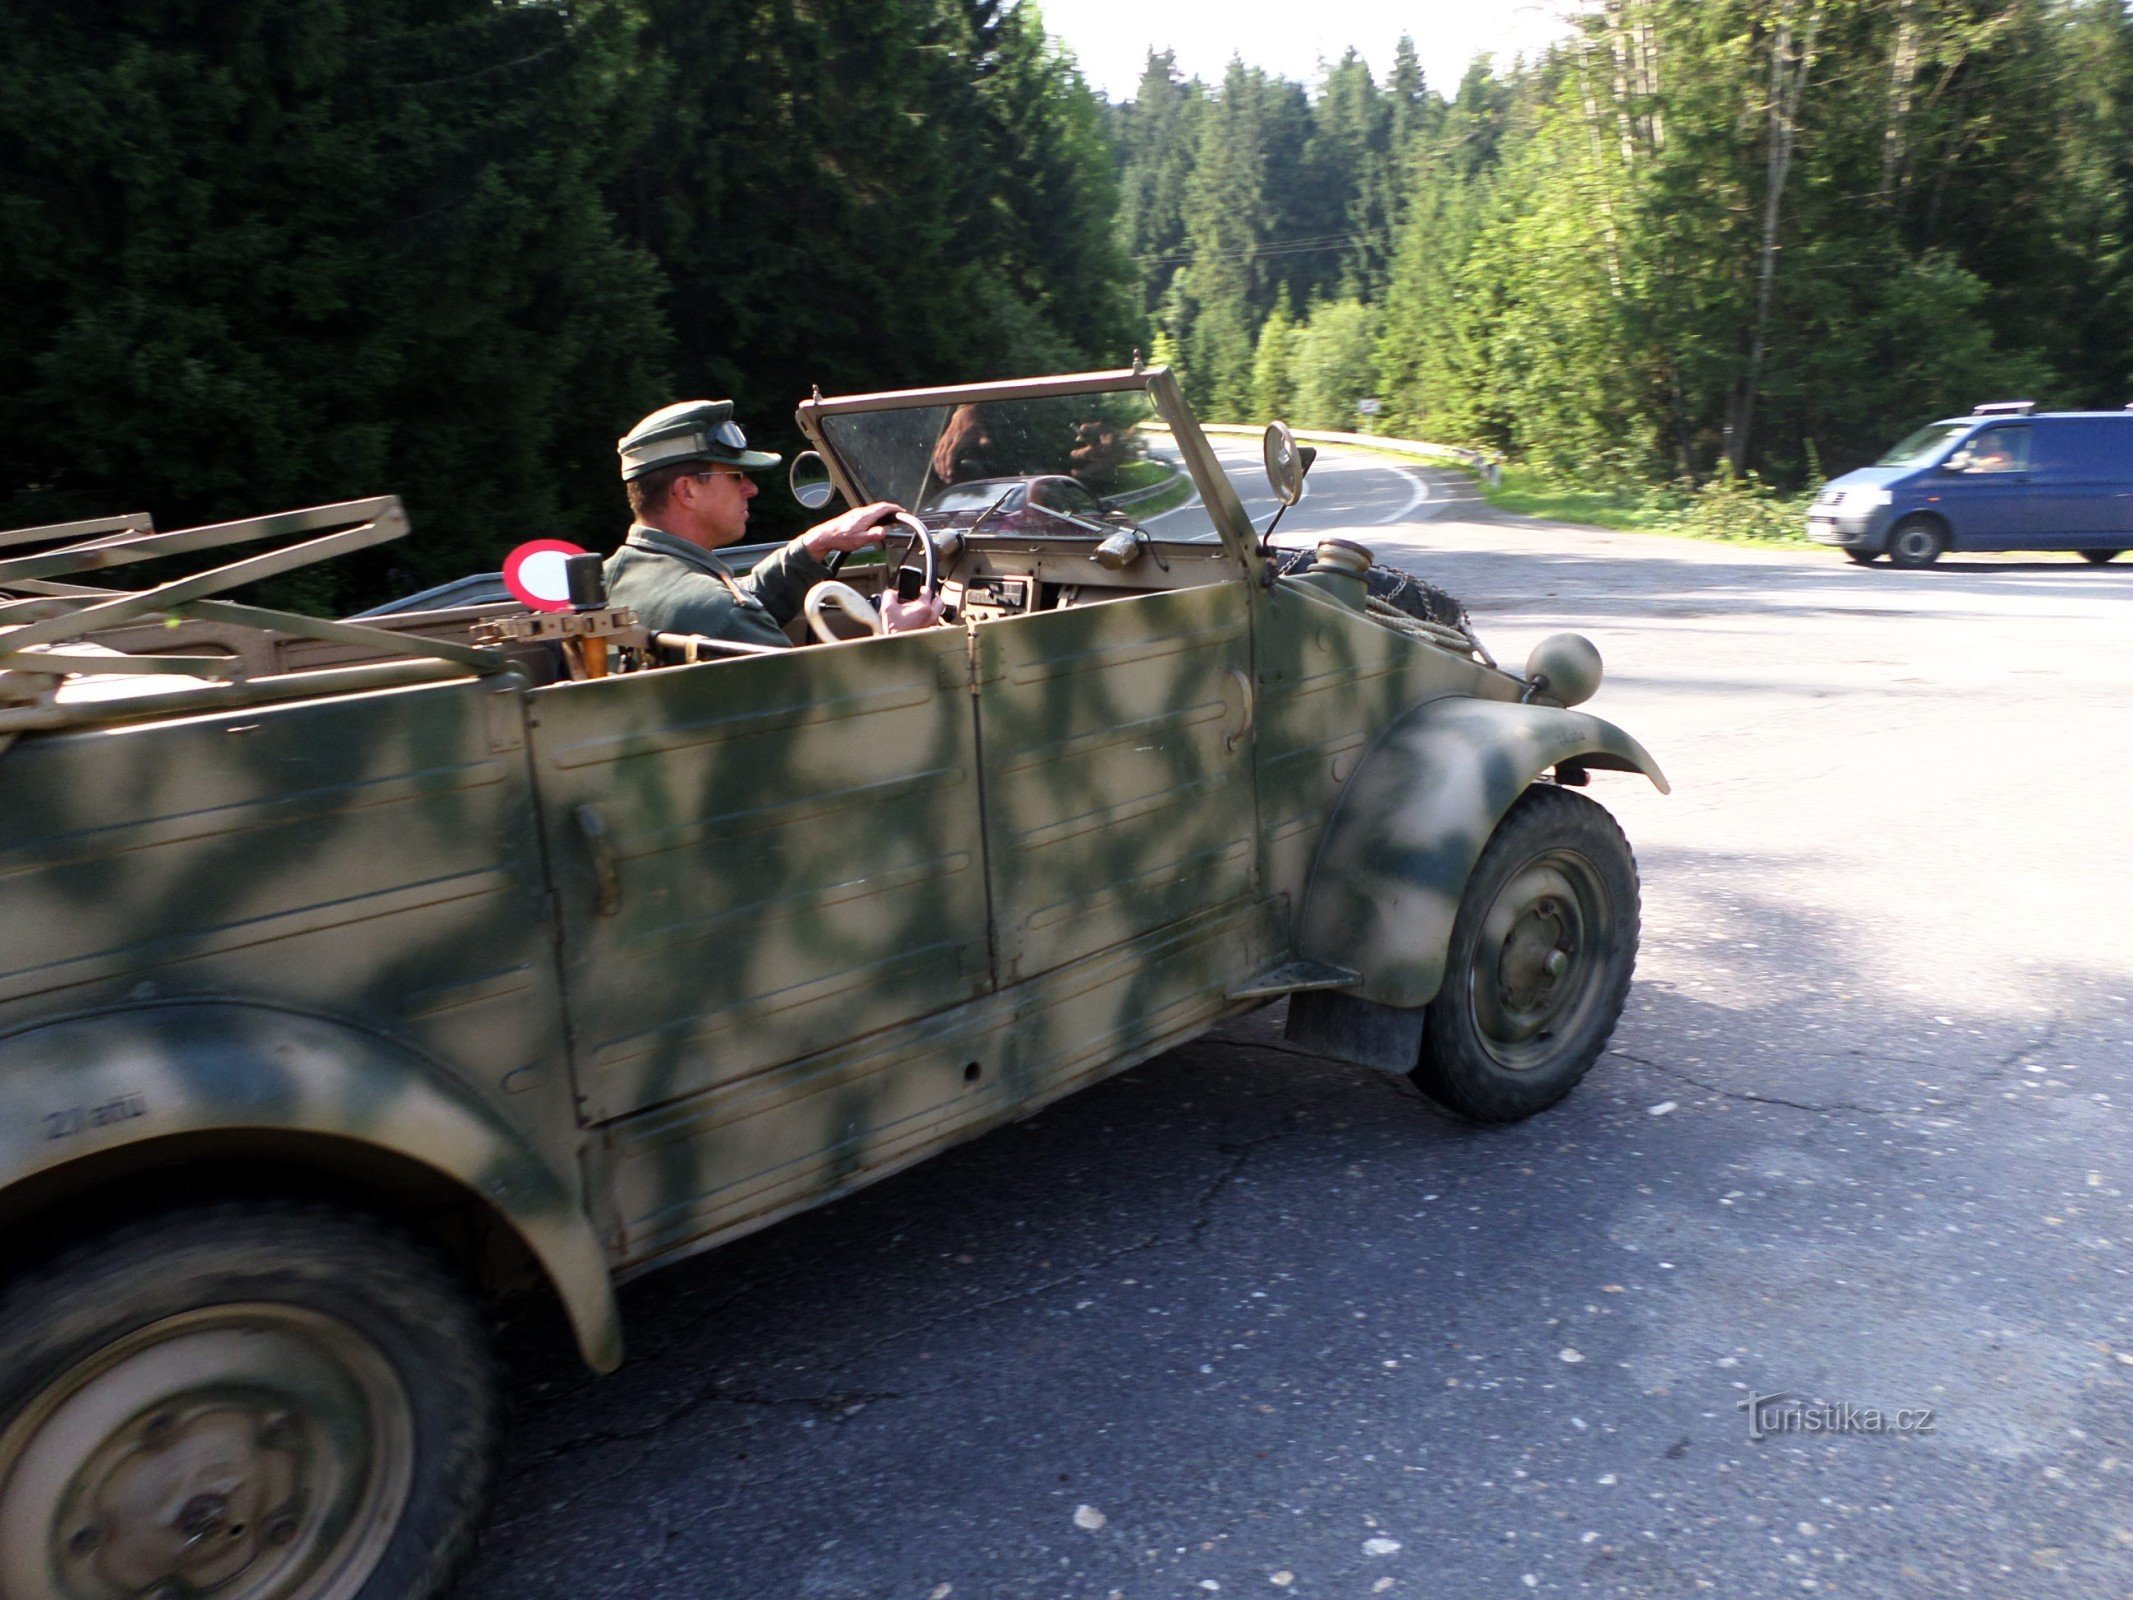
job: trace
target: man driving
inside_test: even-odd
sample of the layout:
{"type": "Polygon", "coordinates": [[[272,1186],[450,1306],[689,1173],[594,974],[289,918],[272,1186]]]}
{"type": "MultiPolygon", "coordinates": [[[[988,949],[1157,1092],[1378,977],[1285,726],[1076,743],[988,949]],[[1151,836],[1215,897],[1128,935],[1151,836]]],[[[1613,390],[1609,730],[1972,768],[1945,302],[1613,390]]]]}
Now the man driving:
{"type": "MultiPolygon", "coordinates": [[[[737,578],[713,552],[742,541],[757,483],[752,475],[777,467],[780,455],[749,449],[730,400],[695,400],[670,405],[644,418],[618,441],[622,477],[634,520],[623,545],[603,564],[611,603],[633,608],[647,629],[768,646],[789,645],[783,626],[799,614],[808,590],[831,576],[825,558],[881,542],[884,521],[900,512],[895,504],[879,502],[850,510],[801,534],[737,578]]],[[[892,591],[878,601],[890,632],[929,626],[940,617],[937,601],[900,602],[892,591]]]]}

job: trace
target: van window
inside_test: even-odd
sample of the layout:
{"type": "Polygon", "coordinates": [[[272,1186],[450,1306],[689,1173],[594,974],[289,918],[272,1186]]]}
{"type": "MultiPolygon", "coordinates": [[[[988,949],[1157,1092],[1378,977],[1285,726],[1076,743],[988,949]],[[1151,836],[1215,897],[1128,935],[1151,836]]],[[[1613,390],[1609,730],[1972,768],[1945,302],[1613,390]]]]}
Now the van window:
{"type": "Polygon", "coordinates": [[[2047,419],[2038,425],[2036,444],[2037,470],[2066,476],[2115,480],[2133,478],[2133,416],[2121,417],[2047,419]]]}
{"type": "Polygon", "coordinates": [[[1939,422],[1920,428],[1879,459],[1876,465],[1891,467],[1907,467],[1922,466],[1932,462],[1951,441],[1969,428],[1969,422],[1939,422]]]}
{"type": "Polygon", "coordinates": [[[1994,426],[1979,429],[1949,461],[1950,466],[1976,475],[2027,471],[2029,462],[2031,427],[2026,423],[1994,426]]]}

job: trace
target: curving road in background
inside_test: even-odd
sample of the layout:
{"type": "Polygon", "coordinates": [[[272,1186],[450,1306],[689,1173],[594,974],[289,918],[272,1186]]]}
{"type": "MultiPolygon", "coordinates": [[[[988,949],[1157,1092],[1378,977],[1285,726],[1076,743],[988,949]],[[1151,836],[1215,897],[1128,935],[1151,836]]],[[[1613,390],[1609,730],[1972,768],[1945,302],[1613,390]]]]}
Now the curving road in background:
{"type": "MultiPolygon", "coordinates": [[[[2069,557],[1951,562],[1921,574],[1854,568],[1832,554],[1724,547],[1494,517],[1457,473],[1329,450],[1282,540],[1338,531],[1451,589],[1505,662],[1558,627],[1589,632],[1609,662],[1595,710],[1636,732],[1669,771],[1674,796],[1604,773],[1590,790],[1623,820],[1644,870],[1645,953],[1614,1047],[1570,1101],[1526,1125],[1487,1133],[1445,1123],[1395,1079],[1292,1052],[1269,1011],[861,1195],[626,1289],[632,1360],[614,1379],[586,1379],[553,1328],[512,1331],[520,1425],[495,1528],[466,1593],[489,1600],[750,1596],[819,1600],[1240,1596],[2087,1596],[2133,1592],[2133,782],[2133,560],[2094,570],[2069,557]],[[1759,1393],[1826,1402],[1852,1432],[1751,1432],[1741,1403],[1759,1393]],[[1932,1409],[1930,1432],[1867,1433],[1863,1410],[1932,1409]]],[[[1256,448],[1224,449],[1264,517],[1256,448]]]]}

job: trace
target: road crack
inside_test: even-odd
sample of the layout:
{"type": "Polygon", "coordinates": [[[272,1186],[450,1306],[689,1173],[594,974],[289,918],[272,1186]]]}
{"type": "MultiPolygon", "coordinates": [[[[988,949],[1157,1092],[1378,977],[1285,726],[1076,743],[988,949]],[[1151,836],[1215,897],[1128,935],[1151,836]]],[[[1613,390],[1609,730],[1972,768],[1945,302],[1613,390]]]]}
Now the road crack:
{"type": "Polygon", "coordinates": [[[1883,1116],[1903,1114],[1899,1108],[1879,1107],[1843,1101],[1816,1103],[1721,1086],[1633,1053],[1616,1048],[1612,1053],[1616,1056],[1689,1086],[1729,1099],[1748,1103],[1769,1105],[1814,1114],[1850,1113],[1883,1116]]]}
{"type": "MultiPolygon", "coordinates": [[[[2055,1013],[2035,1036],[1992,1062],[1967,1089],[1958,1089],[1923,1106],[1875,1106],[1846,1101],[1811,1102],[1715,1084],[1673,1067],[1616,1047],[1610,1053],[1682,1084],[1731,1100],[1797,1110],[1811,1114],[1850,1114],[1895,1117],[1932,1117],[1970,1108],[1988,1090],[2012,1071],[2048,1049],[2055,1042],[2064,1018],[2055,1013]]],[[[1894,1057],[1919,1066],[1933,1066],[1932,1062],[1912,1062],[1894,1057]]]]}

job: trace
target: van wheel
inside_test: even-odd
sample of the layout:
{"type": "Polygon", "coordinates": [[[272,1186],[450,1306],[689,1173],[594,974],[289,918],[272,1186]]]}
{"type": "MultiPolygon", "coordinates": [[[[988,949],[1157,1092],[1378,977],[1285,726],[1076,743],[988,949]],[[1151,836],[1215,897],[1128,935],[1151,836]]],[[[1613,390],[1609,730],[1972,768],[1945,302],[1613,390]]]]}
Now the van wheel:
{"type": "Polygon", "coordinates": [[[1867,565],[1871,564],[1878,559],[1880,552],[1856,548],[1845,548],[1844,553],[1849,560],[1856,564],[1867,565]]]}
{"type": "Polygon", "coordinates": [[[1939,559],[1946,546],[1946,536],[1936,521],[1929,517],[1915,516],[1901,521],[1891,532],[1888,542],[1888,553],[1891,564],[1899,568],[1916,569],[1929,566],[1939,559]]]}
{"type": "Polygon", "coordinates": [[[2113,549],[2100,550],[2089,549],[2080,552],[2083,559],[2092,564],[2100,565],[2108,563],[2124,551],[2113,549]]]}
{"type": "Polygon", "coordinates": [[[0,1292],[0,1594],[214,1596],[218,1600],[426,1600],[445,1589],[471,1551],[493,1474],[497,1424],[496,1388],[484,1324],[447,1264],[417,1238],[359,1212],[303,1200],[249,1200],[190,1205],[97,1235],[19,1275],[0,1292]]]}
{"type": "Polygon", "coordinates": [[[1619,1019],[1633,974],[1639,935],[1639,884],[1634,856],[1618,825],[1601,805],[1550,784],[1530,787],[1496,828],[1470,878],[1454,920],[1443,987],[1427,1009],[1422,1050],[1412,1078],[1427,1099],[1455,1115],[1482,1123],[1507,1123],[1533,1115],[1565,1097],[1591,1068],[1619,1019]]]}

